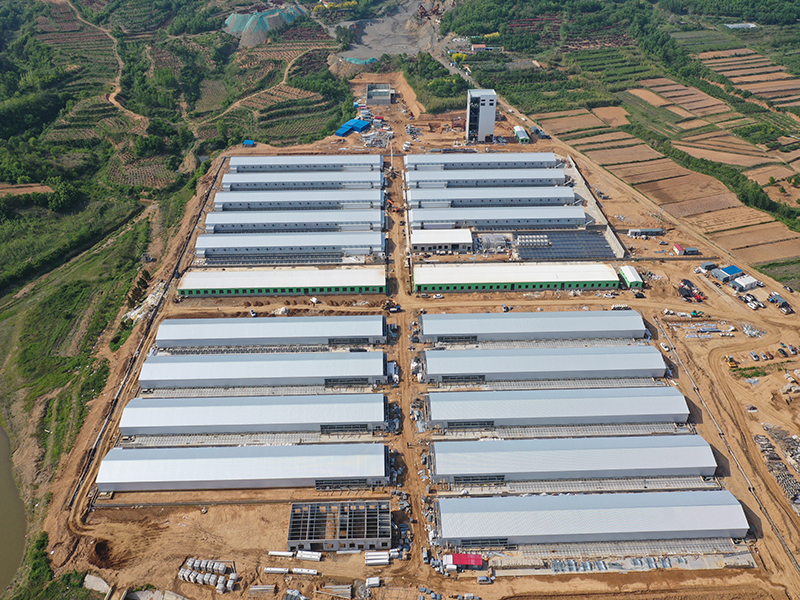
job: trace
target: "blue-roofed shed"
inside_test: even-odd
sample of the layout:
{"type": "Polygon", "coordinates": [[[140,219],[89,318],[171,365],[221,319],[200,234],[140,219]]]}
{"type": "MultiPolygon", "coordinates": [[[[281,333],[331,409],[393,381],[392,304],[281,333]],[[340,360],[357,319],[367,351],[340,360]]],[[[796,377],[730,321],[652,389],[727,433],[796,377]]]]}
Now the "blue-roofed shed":
{"type": "Polygon", "coordinates": [[[721,269],[723,272],[730,276],[730,278],[735,278],[744,272],[739,268],[734,265],[730,265],[721,269]]]}

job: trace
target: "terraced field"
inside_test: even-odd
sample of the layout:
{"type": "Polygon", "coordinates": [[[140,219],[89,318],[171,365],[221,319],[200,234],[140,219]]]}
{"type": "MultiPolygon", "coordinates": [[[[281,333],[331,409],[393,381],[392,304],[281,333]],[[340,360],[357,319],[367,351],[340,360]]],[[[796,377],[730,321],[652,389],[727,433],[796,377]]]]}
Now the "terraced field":
{"type": "Polygon", "coordinates": [[[115,106],[110,103],[104,96],[97,96],[80,101],[67,114],[57,120],[45,135],[45,141],[80,147],[89,147],[94,145],[106,136],[111,137],[127,132],[129,125],[128,121],[115,106]]]}
{"type": "Polygon", "coordinates": [[[117,64],[113,50],[113,43],[103,32],[96,28],[87,26],[80,22],[67,4],[59,2],[52,1],[47,3],[51,11],[51,17],[45,21],[38,22],[37,39],[58,51],[56,59],[60,66],[64,67],[70,75],[65,87],[69,92],[96,92],[108,89],[108,83],[116,76],[117,64]]]}
{"type": "MultiPolygon", "coordinates": [[[[574,132],[565,136],[571,146],[647,196],[665,211],[695,227],[724,248],[751,262],[783,260],[800,256],[800,234],[795,233],[766,213],[744,206],[735,194],[717,179],[687,169],[642,143],[639,139],[625,132],[608,128],[583,131],[568,122],[572,119],[582,127],[586,125],[586,112],[571,111],[537,115],[537,122],[545,127],[555,121],[560,129],[574,132]]],[[[688,135],[674,145],[687,151],[716,152],[753,160],[760,164],[771,160],[766,152],[735,137],[725,130],[715,128],[712,132],[698,135],[688,135]]],[[[753,170],[753,178],[769,179],[770,174],[787,176],[793,172],[786,167],[777,164],[753,170]]]]}
{"type": "Polygon", "coordinates": [[[716,52],[712,51],[700,53],[697,57],[709,68],[729,79],[734,86],[749,91],[758,96],[769,99],[777,106],[800,106],[800,80],[787,71],[785,67],[775,64],[770,59],[747,48],[737,48],[724,52],[716,52]]]}
{"type": "Polygon", "coordinates": [[[567,54],[567,60],[572,63],[578,65],[583,73],[599,80],[612,91],[622,89],[629,86],[641,78],[657,76],[659,72],[655,67],[651,66],[638,49],[634,47],[616,47],[574,52],[567,54]]]}

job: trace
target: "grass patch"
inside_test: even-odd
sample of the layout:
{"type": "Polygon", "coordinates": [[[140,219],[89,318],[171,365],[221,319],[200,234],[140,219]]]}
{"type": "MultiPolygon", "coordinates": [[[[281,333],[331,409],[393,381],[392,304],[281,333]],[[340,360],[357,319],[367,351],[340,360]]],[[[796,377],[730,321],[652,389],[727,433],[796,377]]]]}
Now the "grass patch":
{"type": "Polygon", "coordinates": [[[796,258],[788,261],[762,264],[755,267],[758,271],[784,284],[796,289],[800,289],[800,258],[796,258]]]}
{"type": "Polygon", "coordinates": [[[736,368],[730,370],[736,377],[745,378],[764,377],[768,375],[768,372],[758,365],[753,367],[736,368]]]}

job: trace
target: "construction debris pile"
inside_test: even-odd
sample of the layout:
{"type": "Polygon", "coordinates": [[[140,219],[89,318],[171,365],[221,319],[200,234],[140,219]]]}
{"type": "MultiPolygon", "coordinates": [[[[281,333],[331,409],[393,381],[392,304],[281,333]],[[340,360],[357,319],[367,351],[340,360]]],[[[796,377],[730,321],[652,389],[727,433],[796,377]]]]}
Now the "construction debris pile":
{"type": "MultiPolygon", "coordinates": [[[[787,498],[791,501],[796,512],[800,513],[800,484],[777,453],[774,446],[770,441],[768,437],[763,435],[755,435],[753,439],[759,446],[768,468],[784,492],[787,498]]],[[[772,439],[783,440],[786,433],[769,425],[764,425],[764,429],[774,437],[772,439]],[[780,431],[782,435],[778,436],[776,432],[780,431]]],[[[793,451],[797,451],[796,444],[793,451]]]]}

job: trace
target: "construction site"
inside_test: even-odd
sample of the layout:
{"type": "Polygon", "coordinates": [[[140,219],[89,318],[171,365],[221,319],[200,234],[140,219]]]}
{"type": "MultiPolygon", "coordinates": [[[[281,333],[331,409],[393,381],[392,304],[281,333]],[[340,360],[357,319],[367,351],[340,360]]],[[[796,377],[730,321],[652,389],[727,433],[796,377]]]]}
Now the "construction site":
{"type": "Polygon", "coordinates": [[[94,406],[57,483],[46,524],[54,571],[90,570],[111,584],[110,599],[260,597],[288,600],[364,599],[395,600],[621,597],[629,593],[648,600],[788,598],[800,594],[797,421],[792,403],[800,388],[798,318],[772,302],[757,311],[747,304],[790,293],[694,228],[659,210],[655,203],[558,139],[533,139],[527,147],[511,142],[519,122],[500,98],[496,108],[506,113],[485,142],[468,142],[470,111],[427,116],[399,74],[369,74],[353,80],[354,97],[367,97],[366,84],[384,84],[396,101],[381,105],[373,129],[392,132],[378,148],[364,132],[283,150],[264,145],[231,148],[212,162],[153,281],[162,280],[112,371],[109,387],[94,406]],[[733,263],[760,279],[753,289],[737,272],[738,289],[711,273],[733,263]],[[751,357],[782,348],[786,357],[766,362],[751,357]],[[675,246],[697,248],[698,255],[661,250],[675,246]]]}

